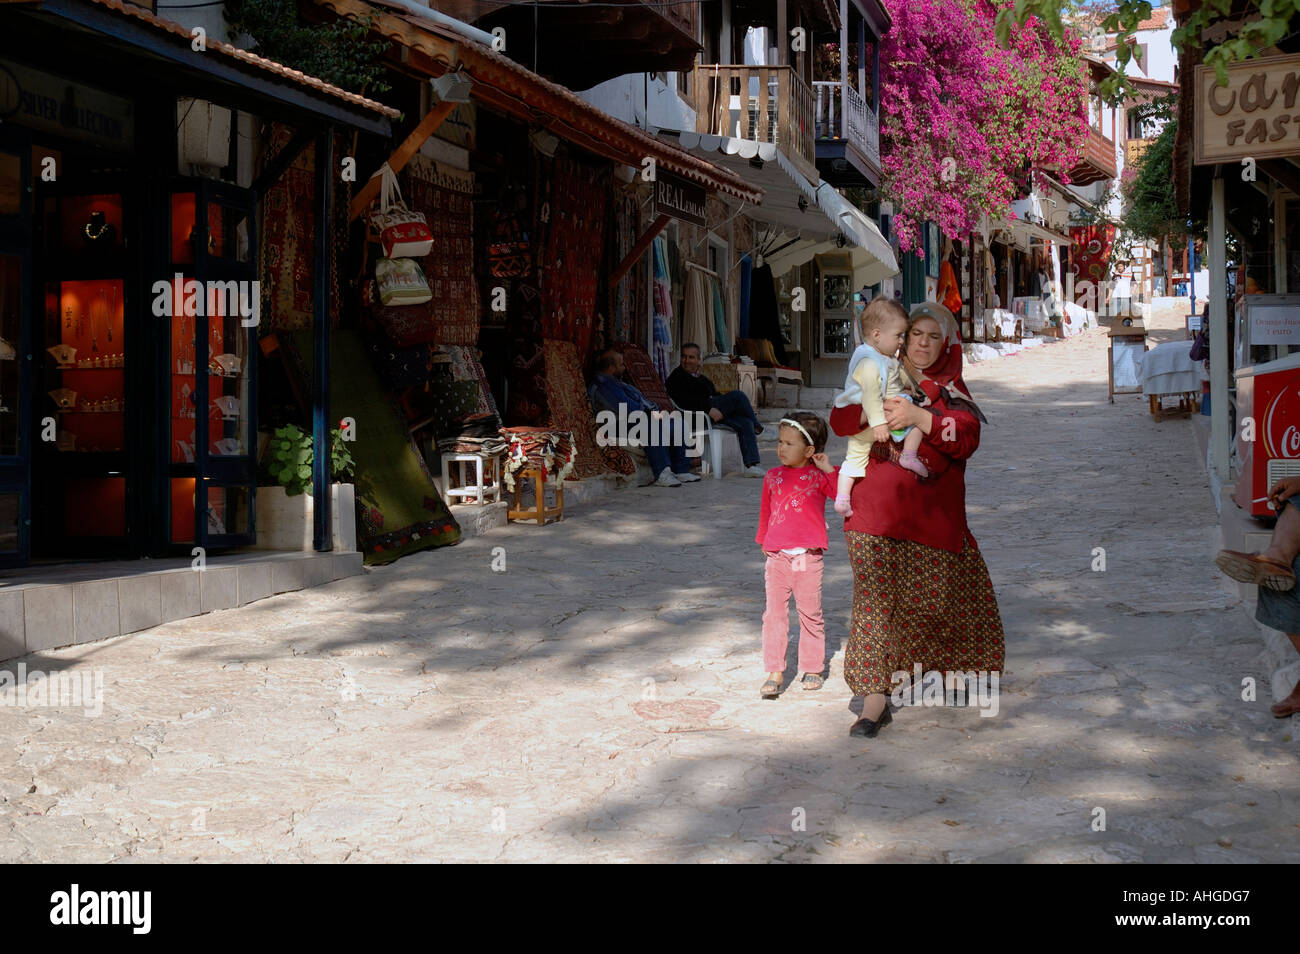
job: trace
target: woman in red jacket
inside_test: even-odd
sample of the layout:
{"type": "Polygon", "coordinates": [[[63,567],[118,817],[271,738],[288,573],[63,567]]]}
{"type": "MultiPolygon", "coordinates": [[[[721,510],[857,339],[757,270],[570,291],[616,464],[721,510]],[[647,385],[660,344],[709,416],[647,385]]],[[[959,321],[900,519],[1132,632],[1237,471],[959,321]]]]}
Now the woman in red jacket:
{"type": "MultiPolygon", "coordinates": [[[[904,365],[933,402],[923,407],[895,398],[885,403],[889,428],[916,426],[926,434],[920,454],[932,475],[925,481],[889,460],[890,447],[879,443],[873,448],[873,461],[851,491],[852,514],[844,525],[854,577],[853,615],[845,659],[845,679],[854,694],[865,697],[861,718],[850,733],[871,737],[892,720],[887,697],[899,682],[894,674],[922,671],[1001,673],[1004,657],[1004,633],[989,573],[965,520],[965,460],[978,448],[982,416],[961,379],[962,351],[953,314],[937,302],[925,302],[911,310],[904,365]]],[[[836,433],[846,437],[866,427],[866,415],[859,405],[833,409],[829,422],[836,433]]]]}

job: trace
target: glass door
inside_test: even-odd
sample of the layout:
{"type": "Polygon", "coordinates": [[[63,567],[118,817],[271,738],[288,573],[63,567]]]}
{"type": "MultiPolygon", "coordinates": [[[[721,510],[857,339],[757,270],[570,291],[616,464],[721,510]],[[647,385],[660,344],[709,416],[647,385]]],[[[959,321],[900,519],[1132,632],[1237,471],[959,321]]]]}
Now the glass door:
{"type": "Polygon", "coordinates": [[[170,195],[170,342],[167,372],[170,406],[168,439],[170,519],[170,541],[218,548],[251,545],[255,539],[256,435],[255,343],[261,303],[257,279],[255,202],[250,191],[204,180],[183,180],[175,184],[170,195]]]}
{"type": "Polygon", "coordinates": [[[29,398],[32,361],[30,343],[24,320],[31,307],[31,154],[30,145],[18,133],[0,127],[0,567],[27,563],[30,549],[30,443],[29,398]]]}
{"type": "Polygon", "coordinates": [[[125,180],[112,176],[43,186],[38,203],[41,230],[42,277],[34,353],[40,362],[35,393],[40,438],[35,445],[33,486],[37,501],[33,543],[40,555],[75,556],[133,555],[141,551],[132,502],[141,482],[136,434],[127,424],[133,401],[129,398],[128,373],[133,370],[126,317],[134,305],[128,234],[133,225],[125,180]]]}

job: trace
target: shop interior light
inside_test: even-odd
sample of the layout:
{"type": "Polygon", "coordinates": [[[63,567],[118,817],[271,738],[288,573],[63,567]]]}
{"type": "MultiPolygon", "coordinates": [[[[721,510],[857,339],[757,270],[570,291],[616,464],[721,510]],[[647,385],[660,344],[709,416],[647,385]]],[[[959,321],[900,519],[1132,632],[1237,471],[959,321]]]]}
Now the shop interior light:
{"type": "Polygon", "coordinates": [[[460,103],[469,102],[473,83],[469,76],[459,72],[450,72],[430,81],[437,99],[442,102],[460,103]]]}

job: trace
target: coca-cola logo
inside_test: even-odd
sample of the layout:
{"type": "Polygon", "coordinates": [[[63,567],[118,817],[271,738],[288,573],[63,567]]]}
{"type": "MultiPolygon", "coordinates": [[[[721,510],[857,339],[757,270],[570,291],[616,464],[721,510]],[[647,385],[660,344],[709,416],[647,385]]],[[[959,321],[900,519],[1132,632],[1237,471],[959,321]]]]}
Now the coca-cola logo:
{"type": "Polygon", "coordinates": [[[1262,427],[1266,453],[1270,459],[1282,458],[1293,459],[1300,458],[1300,386],[1300,375],[1296,375],[1275,394],[1265,410],[1262,427]]]}

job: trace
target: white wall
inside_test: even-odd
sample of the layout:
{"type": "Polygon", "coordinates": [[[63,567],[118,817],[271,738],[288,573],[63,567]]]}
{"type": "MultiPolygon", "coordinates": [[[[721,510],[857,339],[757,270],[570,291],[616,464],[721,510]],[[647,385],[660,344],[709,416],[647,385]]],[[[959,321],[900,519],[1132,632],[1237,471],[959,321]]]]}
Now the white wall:
{"type": "MultiPolygon", "coordinates": [[[[646,107],[647,97],[645,73],[633,73],[612,79],[577,94],[589,103],[610,115],[642,128],[646,127],[646,107]]],[[[648,93],[649,126],[666,129],[694,130],[696,118],[695,110],[679,97],[676,87],[676,73],[668,73],[668,84],[657,78],[650,81],[648,93]]]]}

